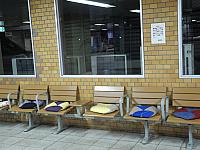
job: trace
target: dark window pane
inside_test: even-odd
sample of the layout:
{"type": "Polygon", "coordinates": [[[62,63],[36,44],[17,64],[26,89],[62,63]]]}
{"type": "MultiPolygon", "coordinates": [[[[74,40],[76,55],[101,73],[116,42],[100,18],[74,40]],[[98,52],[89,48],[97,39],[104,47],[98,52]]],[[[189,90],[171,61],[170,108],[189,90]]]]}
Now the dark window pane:
{"type": "Polygon", "coordinates": [[[83,3],[86,1],[71,2],[71,0],[58,0],[59,22],[62,52],[63,74],[66,75],[142,75],[141,56],[141,36],[140,13],[140,0],[95,0],[98,6],[94,6],[96,3],[89,3],[92,1],[87,1],[87,5],[83,3]]]}
{"type": "Polygon", "coordinates": [[[0,8],[0,75],[34,75],[34,69],[33,58],[32,45],[31,38],[30,23],[29,18],[28,1],[26,0],[20,0],[16,1],[10,0],[0,0],[1,3],[0,8]]]}
{"type": "Polygon", "coordinates": [[[200,30],[200,4],[198,0],[182,0],[182,34],[183,48],[182,52],[183,68],[183,75],[200,75],[200,30]]]}

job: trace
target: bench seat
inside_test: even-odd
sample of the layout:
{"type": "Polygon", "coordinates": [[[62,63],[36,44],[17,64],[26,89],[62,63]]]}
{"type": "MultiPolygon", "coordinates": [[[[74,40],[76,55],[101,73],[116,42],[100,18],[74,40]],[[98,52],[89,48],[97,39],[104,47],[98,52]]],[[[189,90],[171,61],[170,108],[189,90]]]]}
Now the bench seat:
{"type": "Polygon", "coordinates": [[[12,106],[11,111],[13,112],[26,113],[31,113],[36,112],[36,109],[22,109],[17,106],[18,105],[13,105],[15,106],[12,106]]]}
{"type": "Polygon", "coordinates": [[[129,114],[126,114],[124,117],[125,120],[131,120],[129,121],[134,120],[143,121],[141,120],[145,121],[149,121],[160,122],[162,117],[161,116],[160,114],[157,115],[153,117],[149,118],[141,118],[129,116],[129,114]]]}
{"type": "Polygon", "coordinates": [[[74,109],[74,107],[68,107],[70,108],[57,112],[46,111],[44,108],[39,110],[37,113],[39,114],[43,114],[54,115],[66,115],[64,114],[68,113],[74,109]]]}
{"type": "Polygon", "coordinates": [[[8,110],[9,106],[3,106],[5,107],[1,107],[0,110],[1,111],[8,110]]]}
{"type": "Polygon", "coordinates": [[[113,118],[120,114],[120,112],[118,111],[112,112],[114,113],[105,114],[101,114],[89,111],[87,111],[82,115],[85,117],[93,117],[106,118],[113,118]]]}
{"type": "Polygon", "coordinates": [[[171,123],[184,124],[199,125],[200,125],[200,119],[191,120],[187,120],[180,118],[178,118],[172,115],[169,115],[168,119],[167,120],[168,123],[171,123]]]}

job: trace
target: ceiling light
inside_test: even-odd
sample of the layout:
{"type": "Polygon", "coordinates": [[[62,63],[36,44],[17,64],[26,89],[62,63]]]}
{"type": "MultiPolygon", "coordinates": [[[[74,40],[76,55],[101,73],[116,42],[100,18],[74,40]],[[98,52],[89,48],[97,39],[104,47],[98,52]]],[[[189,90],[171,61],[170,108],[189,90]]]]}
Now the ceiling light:
{"type": "Polygon", "coordinates": [[[102,29],[100,30],[106,31],[109,29],[102,29]]]}
{"type": "Polygon", "coordinates": [[[26,24],[30,24],[30,21],[25,21],[22,23],[26,24]]]}
{"type": "Polygon", "coordinates": [[[136,10],[138,9],[134,10],[129,10],[130,12],[135,13],[140,13],[140,10],[136,10]]]}
{"type": "Polygon", "coordinates": [[[109,8],[116,7],[116,6],[104,3],[97,2],[86,0],[68,0],[66,1],[73,2],[83,4],[94,6],[106,8],[109,8]]]}
{"type": "Polygon", "coordinates": [[[198,20],[192,20],[192,22],[196,22],[198,20]]]}
{"type": "Polygon", "coordinates": [[[105,24],[101,24],[100,23],[96,24],[93,25],[97,26],[105,26],[105,24]]]}

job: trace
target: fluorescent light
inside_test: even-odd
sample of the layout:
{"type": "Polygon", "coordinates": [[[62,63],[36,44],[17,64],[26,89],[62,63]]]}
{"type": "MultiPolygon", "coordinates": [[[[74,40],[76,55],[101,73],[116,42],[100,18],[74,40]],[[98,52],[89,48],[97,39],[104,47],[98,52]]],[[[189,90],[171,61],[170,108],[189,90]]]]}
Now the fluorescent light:
{"type": "Polygon", "coordinates": [[[117,6],[107,4],[105,3],[96,2],[87,0],[68,0],[66,1],[73,2],[83,4],[94,6],[106,8],[110,8],[115,7],[117,6]]]}
{"type": "Polygon", "coordinates": [[[93,25],[97,26],[105,26],[105,24],[104,24],[103,24],[98,23],[93,25]]]}
{"type": "Polygon", "coordinates": [[[30,24],[30,21],[25,21],[22,23],[26,24],[30,24]]]}
{"type": "Polygon", "coordinates": [[[100,30],[106,31],[109,29],[102,29],[100,30]]]}
{"type": "Polygon", "coordinates": [[[130,12],[135,13],[140,13],[140,10],[136,10],[138,9],[134,10],[129,10],[130,12]]]}
{"type": "Polygon", "coordinates": [[[196,22],[198,20],[192,20],[192,22],[196,22]]]}

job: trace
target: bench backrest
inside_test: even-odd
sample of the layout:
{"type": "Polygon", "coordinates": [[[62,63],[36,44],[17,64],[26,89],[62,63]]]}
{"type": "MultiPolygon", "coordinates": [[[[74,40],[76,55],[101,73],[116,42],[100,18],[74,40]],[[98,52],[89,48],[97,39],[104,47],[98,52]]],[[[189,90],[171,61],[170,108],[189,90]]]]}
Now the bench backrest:
{"type": "MultiPolygon", "coordinates": [[[[27,100],[34,100],[36,99],[36,95],[39,94],[47,92],[46,93],[48,92],[48,86],[46,85],[23,85],[22,87],[21,85],[20,94],[22,98],[22,99],[27,100]]],[[[44,95],[40,95],[39,98],[39,100],[47,100],[47,97],[44,95]]]]}
{"type": "Polygon", "coordinates": [[[17,93],[15,94],[10,97],[12,99],[17,99],[18,98],[18,94],[17,94],[19,90],[19,85],[0,85],[0,99],[7,99],[8,94],[11,93],[17,93]]]}
{"type": "Polygon", "coordinates": [[[50,97],[51,101],[65,101],[72,102],[77,101],[77,96],[78,92],[77,94],[78,89],[77,86],[51,86],[49,87],[50,91],[50,97]]]}
{"type": "Polygon", "coordinates": [[[141,104],[141,105],[145,104],[152,105],[156,105],[160,104],[163,96],[166,96],[167,88],[165,87],[133,87],[132,90],[132,104],[136,105],[141,104]]]}
{"type": "Polygon", "coordinates": [[[115,103],[115,104],[119,103],[120,96],[121,97],[125,96],[124,95],[124,87],[120,87],[106,86],[95,86],[94,89],[94,102],[97,103],[115,103]]]}
{"type": "Polygon", "coordinates": [[[200,88],[173,88],[173,104],[171,105],[178,107],[200,107],[200,88]]]}

